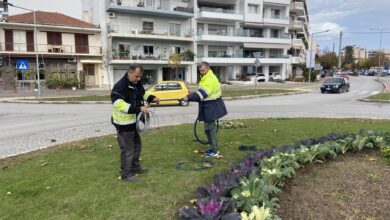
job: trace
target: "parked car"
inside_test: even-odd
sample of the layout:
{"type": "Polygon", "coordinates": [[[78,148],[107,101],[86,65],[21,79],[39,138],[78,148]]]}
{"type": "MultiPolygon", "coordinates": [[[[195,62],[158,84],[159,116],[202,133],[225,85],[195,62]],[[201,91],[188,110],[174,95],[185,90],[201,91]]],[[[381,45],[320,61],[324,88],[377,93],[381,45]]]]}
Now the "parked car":
{"type": "Polygon", "coordinates": [[[257,74],[257,81],[260,82],[265,82],[266,80],[266,78],[264,74],[257,74]]]}
{"type": "Polygon", "coordinates": [[[281,75],[277,72],[274,72],[270,74],[270,80],[272,78],[274,80],[282,80],[282,79],[281,75]]]}
{"type": "Polygon", "coordinates": [[[338,74],[338,77],[345,78],[349,79],[349,74],[344,72],[340,72],[342,73],[338,74]]]}
{"type": "Polygon", "coordinates": [[[183,81],[163,81],[154,85],[146,91],[146,94],[154,95],[160,99],[160,104],[163,105],[178,105],[187,106],[189,102],[183,102],[178,100],[189,94],[189,91],[186,85],[183,81]]]}
{"type": "Polygon", "coordinates": [[[340,93],[344,91],[348,93],[350,89],[350,85],[348,79],[341,77],[333,77],[335,78],[330,78],[325,81],[321,86],[321,93],[330,92],[335,92],[340,93]]]}

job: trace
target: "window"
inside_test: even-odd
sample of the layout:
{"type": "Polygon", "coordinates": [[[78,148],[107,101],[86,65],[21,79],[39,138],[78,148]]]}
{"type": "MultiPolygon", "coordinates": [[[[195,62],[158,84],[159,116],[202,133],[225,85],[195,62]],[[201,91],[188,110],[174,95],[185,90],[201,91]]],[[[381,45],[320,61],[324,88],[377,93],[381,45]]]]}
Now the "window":
{"type": "MultiPolygon", "coordinates": [[[[169,83],[168,86],[168,90],[181,90],[182,89],[180,84],[178,83],[169,83]]],[[[179,78],[181,78],[180,75],[179,78]]]]}
{"type": "Polygon", "coordinates": [[[270,49],[270,58],[278,58],[282,57],[283,51],[284,50],[276,49],[270,49]]]}
{"type": "Polygon", "coordinates": [[[251,14],[259,14],[259,5],[254,5],[248,4],[248,12],[251,14]]]}
{"type": "Polygon", "coordinates": [[[62,45],[62,34],[58,32],[47,32],[47,41],[49,45],[62,45]]]}
{"type": "Polygon", "coordinates": [[[208,33],[211,35],[221,35],[226,36],[227,34],[227,26],[215,25],[209,25],[208,28],[208,33]]]}
{"type": "Polygon", "coordinates": [[[180,36],[181,30],[181,26],[180,24],[170,23],[170,27],[169,31],[170,35],[176,36],[180,36]]]}
{"type": "Polygon", "coordinates": [[[158,84],[155,86],[155,90],[157,91],[161,91],[168,90],[168,85],[166,84],[158,84]]]}
{"type": "Polygon", "coordinates": [[[279,38],[279,30],[275,29],[271,29],[271,38],[279,38]]]}
{"type": "Polygon", "coordinates": [[[15,31],[17,30],[13,31],[14,50],[16,51],[20,51],[24,52],[27,51],[26,40],[26,32],[24,31],[15,31]]]}
{"type": "Polygon", "coordinates": [[[154,27],[154,23],[151,21],[143,21],[143,33],[148,34],[149,34],[153,33],[154,27]]]}
{"type": "Polygon", "coordinates": [[[208,57],[228,57],[227,52],[227,47],[225,46],[210,46],[212,45],[209,46],[208,57]]]}
{"type": "Polygon", "coordinates": [[[280,10],[278,9],[271,9],[271,18],[278,19],[280,18],[280,10]]]}
{"type": "Polygon", "coordinates": [[[200,35],[204,33],[204,25],[201,23],[197,25],[197,31],[198,35],[200,35]]]}
{"type": "Polygon", "coordinates": [[[170,48],[170,51],[171,55],[174,54],[180,54],[181,52],[181,48],[177,46],[174,46],[170,48]]]}
{"type": "Polygon", "coordinates": [[[130,52],[130,44],[121,44],[117,45],[119,46],[119,57],[128,57],[130,52]]]}
{"type": "Polygon", "coordinates": [[[144,55],[149,55],[147,56],[153,55],[154,51],[153,52],[154,48],[152,45],[145,45],[144,48],[144,55]]]}
{"type": "Polygon", "coordinates": [[[145,0],[145,6],[148,7],[154,7],[155,3],[154,5],[154,0],[145,0]]]}

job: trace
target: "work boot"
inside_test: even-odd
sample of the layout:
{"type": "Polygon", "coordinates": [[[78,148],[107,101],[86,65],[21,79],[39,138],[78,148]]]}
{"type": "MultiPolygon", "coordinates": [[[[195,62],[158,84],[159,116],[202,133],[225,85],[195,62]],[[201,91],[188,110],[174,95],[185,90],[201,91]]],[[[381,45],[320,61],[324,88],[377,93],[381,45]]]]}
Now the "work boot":
{"type": "Polygon", "coordinates": [[[121,181],[131,182],[135,182],[139,181],[139,178],[138,177],[134,175],[131,175],[124,178],[120,178],[123,180],[121,181]]]}
{"type": "Polygon", "coordinates": [[[136,170],[131,172],[131,173],[136,174],[145,174],[149,172],[149,169],[145,168],[140,168],[136,170]]]}

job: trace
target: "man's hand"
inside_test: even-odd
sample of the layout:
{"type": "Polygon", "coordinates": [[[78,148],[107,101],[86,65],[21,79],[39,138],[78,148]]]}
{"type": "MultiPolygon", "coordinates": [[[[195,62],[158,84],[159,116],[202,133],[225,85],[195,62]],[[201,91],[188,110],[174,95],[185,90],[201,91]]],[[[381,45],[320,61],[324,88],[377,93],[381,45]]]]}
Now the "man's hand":
{"type": "Polygon", "coordinates": [[[188,102],[188,96],[186,96],[181,99],[185,102],[188,102]]]}
{"type": "Polygon", "coordinates": [[[141,112],[146,113],[150,112],[149,111],[149,110],[147,106],[142,106],[141,108],[141,112]]]}
{"type": "Polygon", "coordinates": [[[153,99],[152,103],[160,104],[158,103],[160,103],[160,99],[157,97],[153,99]]]}

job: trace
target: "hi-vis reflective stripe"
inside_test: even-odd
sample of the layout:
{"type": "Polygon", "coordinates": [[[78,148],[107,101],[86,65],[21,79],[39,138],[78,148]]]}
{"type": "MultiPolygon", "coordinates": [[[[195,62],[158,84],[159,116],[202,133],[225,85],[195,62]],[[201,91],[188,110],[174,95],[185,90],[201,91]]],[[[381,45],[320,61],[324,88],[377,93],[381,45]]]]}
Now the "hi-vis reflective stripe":
{"type": "Polygon", "coordinates": [[[195,92],[197,93],[200,98],[201,101],[202,99],[203,101],[204,97],[200,91],[195,92]]]}
{"type": "Polygon", "coordinates": [[[211,97],[209,97],[203,100],[204,101],[211,101],[216,100],[222,97],[220,96],[216,97],[209,98],[211,97]]]}
{"type": "Polygon", "coordinates": [[[127,103],[122,99],[117,99],[113,104],[114,109],[127,113],[129,110],[131,105],[128,103],[127,103]]]}
{"type": "Polygon", "coordinates": [[[136,123],[136,119],[125,120],[125,121],[114,119],[116,118],[113,118],[113,122],[118,125],[127,125],[131,124],[136,123]]]}

